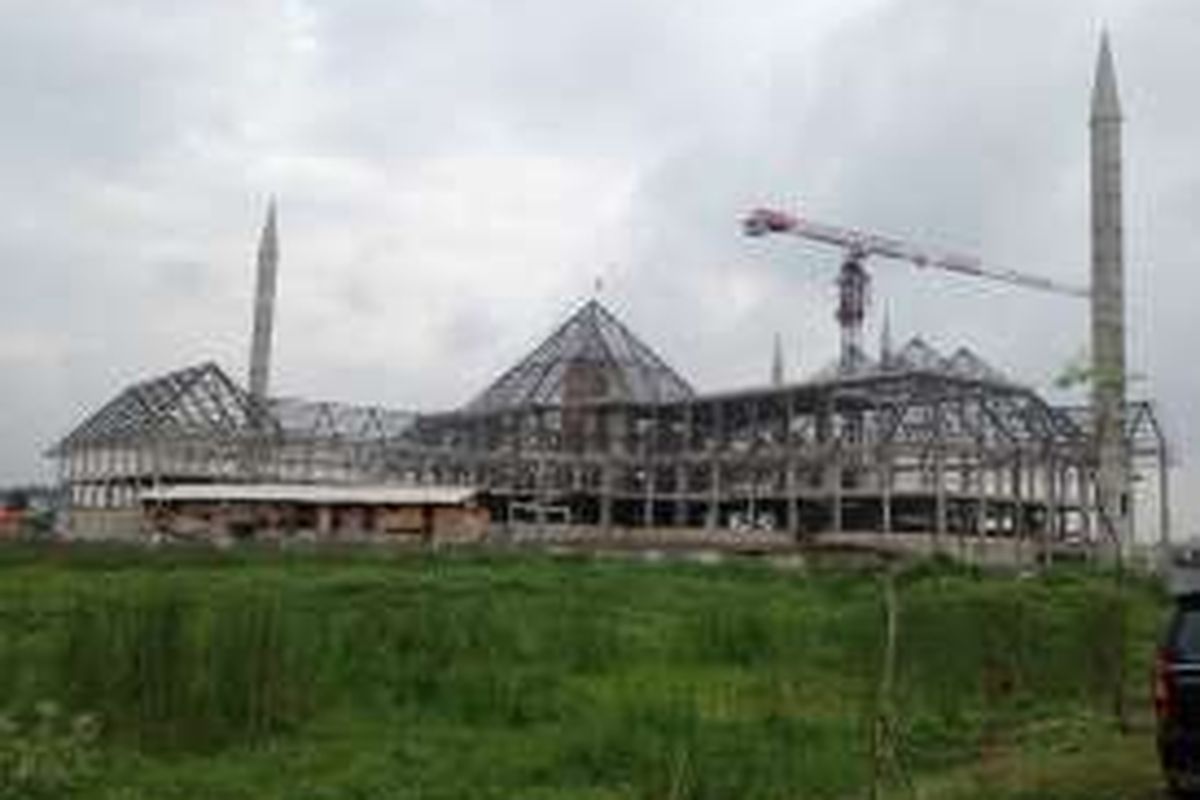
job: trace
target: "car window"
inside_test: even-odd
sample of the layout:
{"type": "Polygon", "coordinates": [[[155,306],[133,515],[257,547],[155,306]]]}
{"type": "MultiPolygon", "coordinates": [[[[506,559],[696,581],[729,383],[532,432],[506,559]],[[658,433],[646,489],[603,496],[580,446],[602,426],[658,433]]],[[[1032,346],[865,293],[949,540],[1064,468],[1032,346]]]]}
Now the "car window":
{"type": "Polygon", "coordinates": [[[1200,608],[1185,608],[1180,609],[1175,624],[1172,644],[1178,658],[1191,661],[1195,660],[1200,661],[1200,608]]]}

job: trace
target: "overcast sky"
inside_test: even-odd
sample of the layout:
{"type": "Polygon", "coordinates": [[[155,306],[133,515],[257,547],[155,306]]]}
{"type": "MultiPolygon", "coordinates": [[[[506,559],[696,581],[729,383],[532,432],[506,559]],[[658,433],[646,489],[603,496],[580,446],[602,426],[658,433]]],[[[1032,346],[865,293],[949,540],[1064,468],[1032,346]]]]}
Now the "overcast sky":
{"type": "MultiPolygon", "coordinates": [[[[1200,3],[1192,0],[766,0],[751,5],[703,0],[506,0],[243,0],[175,1],[0,0],[0,87],[10,109],[0,130],[0,483],[48,475],[41,451],[128,382],[212,358],[242,379],[250,328],[253,254],[269,195],[278,196],[282,251],[273,382],[276,393],[434,410],[467,401],[603,283],[602,299],[701,391],[765,382],[775,332],[782,334],[791,378],[822,367],[837,353],[832,313],[837,252],[793,240],[748,241],[738,234],[737,217],[755,204],[781,205],[821,219],[975,253],[997,264],[1083,284],[1088,279],[1088,101],[1100,29],[1111,30],[1126,118],[1126,214],[1132,393],[1157,397],[1182,459],[1181,501],[1200,490],[1191,454],[1200,452],[1200,373],[1191,350],[1200,285],[1200,108],[1194,61],[1200,49],[1200,3]]],[[[944,351],[966,344],[1024,383],[1043,387],[1086,346],[1086,303],[875,263],[870,339],[887,307],[897,338],[919,334],[944,351]]]]}

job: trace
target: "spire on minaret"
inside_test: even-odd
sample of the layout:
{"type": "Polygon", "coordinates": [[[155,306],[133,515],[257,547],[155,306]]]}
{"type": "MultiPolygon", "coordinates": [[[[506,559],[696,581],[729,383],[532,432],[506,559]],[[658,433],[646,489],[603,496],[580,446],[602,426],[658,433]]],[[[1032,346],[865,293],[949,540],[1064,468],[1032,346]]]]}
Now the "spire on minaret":
{"type": "Polygon", "coordinates": [[[276,280],[279,255],[276,203],[273,196],[269,203],[266,220],[261,234],[257,256],[257,272],[253,324],[248,383],[252,400],[263,404],[268,396],[276,280]]]}
{"type": "Polygon", "coordinates": [[[779,387],[784,385],[785,379],[784,364],[781,339],[780,335],[777,331],[774,337],[774,343],[771,376],[771,385],[775,387],[779,387]]]}
{"type": "Polygon", "coordinates": [[[1118,93],[1114,63],[1108,34],[1106,30],[1102,35],[1093,88],[1091,114],[1093,123],[1101,121],[1118,121],[1122,118],[1118,93]]]}
{"type": "Polygon", "coordinates": [[[1092,292],[1091,296],[1092,394],[1097,455],[1096,504],[1126,546],[1132,539],[1132,518],[1129,513],[1130,477],[1124,427],[1126,385],[1122,162],[1122,120],[1115,71],[1109,38],[1106,32],[1101,41],[1092,93],[1091,124],[1091,192],[1092,292]]]}
{"type": "Polygon", "coordinates": [[[893,352],[892,334],[890,320],[890,313],[889,309],[885,307],[880,339],[880,353],[879,358],[881,366],[886,368],[891,364],[893,352]]]}

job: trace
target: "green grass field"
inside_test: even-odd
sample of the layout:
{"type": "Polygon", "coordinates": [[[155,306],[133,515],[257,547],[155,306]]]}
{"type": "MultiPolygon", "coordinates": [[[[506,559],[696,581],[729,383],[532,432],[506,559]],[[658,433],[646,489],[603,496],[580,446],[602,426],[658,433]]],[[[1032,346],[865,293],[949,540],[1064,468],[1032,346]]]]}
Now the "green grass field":
{"type": "MultiPolygon", "coordinates": [[[[149,553],[91,550],[0,550],[0,707],[21,726],[8,744],[0,730],[0,781],[12,773],[14,739],[38,740],[30,710],[47,699],[61,707],[60,721],[46,724],[48,742],[68,739],[69,718],[86,712],[100,720],[98,740],[44,749],[40,763],[50,777],[0,787],[0,797],[65,796],[153,800],[216,798],[865,798],[871,770],[868,721],[878,681],[884,621],[879,580],[868,574],[828,570],[784,571],[757,564],[696,565],[530,557],[149,553]]],[[[1121,601],[1109,577],[1064,573],[1034,579],[990,578],[929,566],[901,578],[895,759],[886,759],[890,796],[904,797],[906,775],[923,798],[1156,797],[1159,785],[1146,718],[1149,659],[1164,600],[1150,586],[1134,583],[1121,601]],[[1129,697],[1140,726],[1133,735],[1116,734],[1112,711],[1117,660],[1123,658],[1129,697]],[[1130,632],[1125,653],[1120,652],[1112,632],[1123,614],[1130,632]]]]}

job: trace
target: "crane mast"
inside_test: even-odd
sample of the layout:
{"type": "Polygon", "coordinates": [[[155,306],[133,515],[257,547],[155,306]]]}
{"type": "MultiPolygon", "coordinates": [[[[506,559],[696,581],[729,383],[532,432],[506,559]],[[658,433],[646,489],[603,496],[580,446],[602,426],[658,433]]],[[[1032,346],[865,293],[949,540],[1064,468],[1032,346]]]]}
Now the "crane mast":
{"type": "Polygon", "coordinates": [[[920,268],[928,267],[1003,283],[1087,299],[1092,294],[1088,289],[1062,284],[1039,276],[986,265],[976,257],[952,252],[927,250],[898,239],[858,230],[821,223],[772,209],[761,208],[753,210],[742,222],[745,235],[758,237],[776,234],[786,234],[843,248],[845,255],[838,277],[839,301],[835,316],[841,331],[841,366],[849,371],[862,356],[862,329],[865,318],[870,279],[864,265],[866,258],[874,256],[904,261],[920,268]]]}

